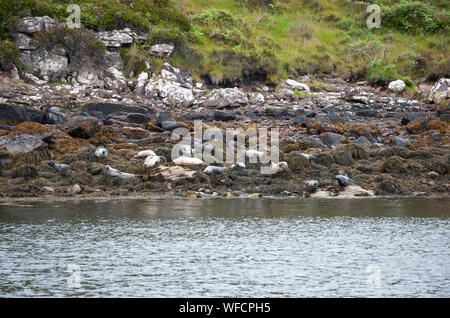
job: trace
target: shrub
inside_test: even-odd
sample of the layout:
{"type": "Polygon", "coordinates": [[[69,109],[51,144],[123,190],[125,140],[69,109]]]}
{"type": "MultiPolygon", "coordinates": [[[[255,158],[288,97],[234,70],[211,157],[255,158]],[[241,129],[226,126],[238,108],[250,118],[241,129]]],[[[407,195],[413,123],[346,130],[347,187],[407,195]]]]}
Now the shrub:
{"type": "Polygon", "coordinates": [[[34,36],[38,44],[48,49],[55,47],[63,47],[66,51],[69,57],[70,65],[70,71],[77,71],[82,65],[86,65],[99,68],[105,64],[105,56],[106,48],[103,42],[99,41],[91,30],[83,29],[55,28],[55,29],[39,33],[34,36]]]}
{"type": "Polygon", "coordinates": [[[250,10],[261,9],[271,9],[275,7],[275,1],[273,0],[235,0],[236,4],[238,5],[246,8],[250,10]]]}
{"type": "Polygon", "coordinates": [[[414,1],[410,2],[405,0],[402,0],[390,7],[385,7],[381,10],[382,14],[382,23],[388,27],[394,28],[413,33],[425,33],[448,32],[449,26],[449,17],[444,13],[439,14],[431,4],[414,1]]]}
{"type": "Polygon", "coordinates": [[[11,71],[15,64],[18,62],[19,50],[15,44],[9,41],[4,41],[0,42],[0,70],[5,71],[11,71]]]}
{"type": "Polygon", "coordinates": [[[137,75],[146,70],[146,62],[148,58],[148,54],[146,50],[142,48],[135,43],[129,48],[123,48],[120,54],[124,63],[125,68],[125,72],[127,76],[132,76],[137,75]]]}

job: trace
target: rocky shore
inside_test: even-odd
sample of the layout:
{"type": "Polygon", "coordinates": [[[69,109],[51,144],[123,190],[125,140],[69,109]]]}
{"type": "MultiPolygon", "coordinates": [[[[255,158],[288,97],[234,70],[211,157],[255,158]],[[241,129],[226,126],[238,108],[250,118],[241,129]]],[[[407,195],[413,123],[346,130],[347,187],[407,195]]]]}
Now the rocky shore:
{"type": "MultiPolygon", "coordinates": [[[[139,37],[127,29],[97,35],[107,46],[111,62],[101,73],[89,68],[69,72],[67,54],[60,50],[48,50],[34,46],[32,36],[36,31],[36,25],[46,26],[46,20],[39,24],[23,24],[17,35],[22,60],[33,72],[18,72],[16,67],[10,72],[0,74],[0,198],[47,197],[75,197],[142,196],[149,194],[172,195],[192,198],[209,197],[255,197],[267,196],[330,197],[352,197],[385,195],[408,196],[448,196],[450,188],[449,109],[449,79],[442,78],[436,83],[420,83],[416,94],[404,90],[398,82],[386,87],[373,87],[364,82],[352,83],[333,77],[312,78],[307,76],[296,80],[287,80],[276,86],[254,85],[228,88],[220,88],[194,81],[189,74],[165,62],[159,71],[149,68],[139,74],[125,75],[120,57],[114,48],[135,41],[139,37]],[[223,173],[205,174],[206,165],[177,165],[172,161],[171,150],[176,142],[170,138],[174,129],[183,127],[193,131],[193,120],[201,120],[204,128],[275,128],[280,128],[280,160],[288,163],[288,169],[269,175],[260,174],[260,164],[246,163],[246,169],[225,169],[223,173]],[[151,150],[167,160],[147,169],[143,165],[145,158],[137,158],[138,151],[151,150]],[[339,174],[347,175],[359,184],[341,188],[332,177],[339,174]],[[318,180],[318,192],[310,193],[304,185],[307,180],[318,180]],[[55,83],[52,79],[63,73],[67,81],[55,83]],[[105,147],[107,155],[95,154],[99,147],[105,147]],[[127,177],[110,171],[119,171],[131,177],[127,177]]],[[[173,46],[162,43],[150,48],[155,56],[165,59],[173,52],[173,46]]]]}

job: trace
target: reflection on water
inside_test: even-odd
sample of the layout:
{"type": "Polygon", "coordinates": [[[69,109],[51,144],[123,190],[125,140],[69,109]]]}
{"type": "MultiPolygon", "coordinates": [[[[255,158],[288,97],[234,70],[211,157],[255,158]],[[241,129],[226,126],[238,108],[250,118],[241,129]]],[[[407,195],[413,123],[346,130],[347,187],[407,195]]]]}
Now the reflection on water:
{"type": "Polygon", "coordinates": [[[0,296],[54,296],[221,297],[302,297],[325,296],[339,297],[406,296],[450,297],[450,252],[449,199],[413,199],[306,200],[298,199],[245,199],[183,200],[179,199],[48,202],[28,202],[21,205],[0,205],[0,296]],[[79,278],[80,288],[74,288],[72,283],[79,278]]]}

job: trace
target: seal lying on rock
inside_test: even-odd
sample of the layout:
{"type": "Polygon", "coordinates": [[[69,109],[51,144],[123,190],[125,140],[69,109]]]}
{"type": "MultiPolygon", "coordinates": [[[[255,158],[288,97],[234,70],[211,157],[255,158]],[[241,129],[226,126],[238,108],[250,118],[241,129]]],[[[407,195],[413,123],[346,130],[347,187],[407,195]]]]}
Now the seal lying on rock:
{"type": "Polygon", "coordinates": [[[303,153],[300,154],[310,161],[314,159],[315,157],[314,155],[303,153]]]}
{"type": "Polygon", "coordinates": [[[177,165],[199,165],[204,164],[204,163],[201,159],[194,157],[181,156],[173,160],[173,162],[177,165]]]}
{"type": "Polygon", "coordinates": [[[113,168],[108,165],[106,165],[105,168],[106,174],[113,177],[118,177],[122,179],[138,178],[142,176],[140,176],[135,174],[128,173],[125,173],[113,168]]]}
{"type": "Polygon", "coordinates": [[[60,173],[64,173],[68,171],[69,167],[68,165],[64,164],[59,164],[52,161],[47,164],[56,170],[56,171],[60,173]]]}
{"type": "Polygon", "coordinates": [[[98,158],[104,158],[108,156],[108,153],[107,149],[101,146],[97,148],[95,152],[95,156],[98,158]]]}
{"type": "Polygon", "coordinates": [[[304,183],[308,192],[311,193],[315,193],[317,191],[318,187],[319,181],[315,180],[308,180],[304,182],[304,183]]]}
{"type": "Polygon", "coordinates": [[[360,183],[350,178],[346,175],[337,175],[332,178],[336,180],[337,180],[339,185],[343,187],[347,187],[350,183],[351,182],[353,182],[359,185],[361,185],[360,183]]]}
{"type": "Polygon", "coordinates": [[[153,167],[157,164],[163,161],[166,162],[166,158],[161,156],[148,156],[145,160],[143,166],[145,168],[149,168],[153,167]]]}
{"type": "Polygon", "coordinates": [[[243,152],[245,156],[251,160],[256,158],[261,160],[264,156],[265,154],[264,152],[251,149],[252,150],[244,150],[243,152]]]}
{"type": "Polygon", "coordinates": [[[223,174],[225,171],[226,167],[213,166],[209,166],[203,171],[207,174],[223,174]]]}
{"type": "Polygon", "coordinates": [[[277,172],[281,172],[286,170],[288,169],[288,165],[287,162],[281,162],[277,163],[271,162],[271,169],[277,173],[277,172]]]}
{"type": "Polygon", "coordinates": [[[245,163],[241,162],[237,162],[236,164],[232,164],[230,167],[230,168],[232,171],[237,170],[242,170],[246,169],[246,167],[245,163]]]}
{"type": "Polygon", "coordinates": [[[146,150],[142,151],[138,152],[138,154],[133,158],[146,158],[150,156],[157,156],[155,152],[151,150],[146,150]]]}

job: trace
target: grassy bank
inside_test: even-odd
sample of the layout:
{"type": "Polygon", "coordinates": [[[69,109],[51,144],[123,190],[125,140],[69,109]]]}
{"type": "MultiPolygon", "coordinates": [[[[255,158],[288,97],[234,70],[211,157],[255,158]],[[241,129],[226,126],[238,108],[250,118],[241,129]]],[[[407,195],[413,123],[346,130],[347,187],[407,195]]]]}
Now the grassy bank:
{"type": "MultiPolygon", "coordinates": [[[[450,6],[448,1],[406,1],[374,0],[381,8],[381,29],[369,29],[366,24],[368,16],[367,5],[360,1],[342,0],[106,0],[74,1],[81,5],[81,22],[87,28],[98,30],[126,27],[149,33],[148,43],[142,44],[123,54],[132,54],[131,60],[147,58],[147,48],[149,44],[163,41],[175,43],[177,47],[171,62],[188,70],[198,79],[202,78],[216,85],[231,85],[239,82],[260,81],[275,83],[286,77],[296,78],[305,74],[334,75],[349,80],[367,79],[380,84],[392,79],[405,78],[435,80],[450,73],[449,56],[450,6]]],[[[64,19],[70,14],[65,11],[70,0],[2,0],[0,15],[2,37],[7,38],[7,27],[17,16],[44,15],[64,19]]]]}

